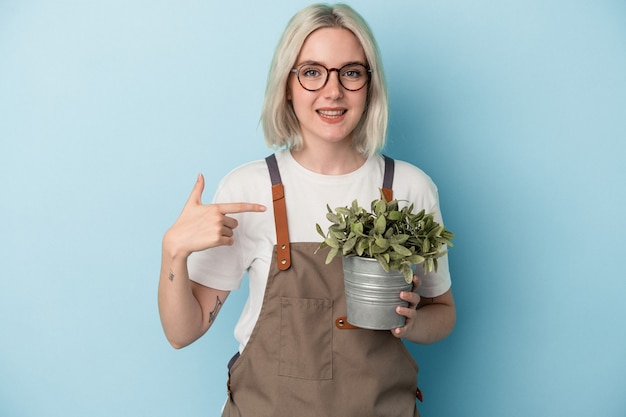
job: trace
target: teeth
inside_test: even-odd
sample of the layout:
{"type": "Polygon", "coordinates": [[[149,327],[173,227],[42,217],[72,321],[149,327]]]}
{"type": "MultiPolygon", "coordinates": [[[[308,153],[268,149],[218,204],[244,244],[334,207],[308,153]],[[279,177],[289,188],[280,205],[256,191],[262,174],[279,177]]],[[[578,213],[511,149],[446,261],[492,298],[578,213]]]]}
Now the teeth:
{"type": "Polygon", "coordinates": [[[336,117],[340,116],[345,113],[345,110],[318,110],[318,113],[324,116],[329,117],[336,117]]]}

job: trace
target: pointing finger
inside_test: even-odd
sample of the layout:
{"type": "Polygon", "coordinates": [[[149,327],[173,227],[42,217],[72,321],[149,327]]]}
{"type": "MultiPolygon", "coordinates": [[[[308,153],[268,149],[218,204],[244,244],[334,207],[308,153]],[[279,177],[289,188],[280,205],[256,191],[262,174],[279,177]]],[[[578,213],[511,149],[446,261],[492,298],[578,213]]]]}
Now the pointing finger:
{"type": "Polygon", "coordinates": [[[235,203],[229,203],[217,204],[219,211],[223,214],[241,213],[248,212],[262,212],[266,211],[266,207],[260,204],[240,202],[235,203]]]}

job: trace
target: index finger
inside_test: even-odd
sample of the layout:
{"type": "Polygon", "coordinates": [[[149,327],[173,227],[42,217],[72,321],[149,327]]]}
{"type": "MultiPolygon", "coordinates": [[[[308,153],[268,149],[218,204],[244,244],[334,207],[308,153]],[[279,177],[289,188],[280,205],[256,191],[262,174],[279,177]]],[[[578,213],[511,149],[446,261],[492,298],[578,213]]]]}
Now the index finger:
{"type": "Polygon", "coordinates": [[[413,290],[415,290],[419,288],[421,284],[421,280],[419,276],[416,273],[415,275],[414,273],[412,282],[413,284],[413,290]]]}
{"type": "Polygon", "coordinates": [[[266,211],[266,207],[264,205],[252,203],[240,202],[234,203],[226,203],[216,204],[219,210],[223,214],[227,214],[249,212],[262,212],[266,211]]]}

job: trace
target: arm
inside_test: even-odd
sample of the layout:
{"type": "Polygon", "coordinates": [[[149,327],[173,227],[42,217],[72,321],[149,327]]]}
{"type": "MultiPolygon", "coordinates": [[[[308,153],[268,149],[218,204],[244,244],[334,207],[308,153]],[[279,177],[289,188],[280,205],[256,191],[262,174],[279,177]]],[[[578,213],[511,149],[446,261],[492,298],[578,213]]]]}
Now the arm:
{"type": "Polygon", "coordinates": [[[179,257],[169,255],[164,243],[158,294],[158,302],[161,322],[166,336],[172,346],[177,349],[187,346],[199,338],[207,331],[214,321],[229,292],[218,290],[203,286],[189,280],[187,269],[187,256],[179,257]]]}
{"type": "MultiPolygon", "coordinates": [[[[396,337],[405,339],[416,343],[425,344],[434,343],[447,337],[453,330],[456,320],[456,313],[454,300],[452,290],[448,290],[442,295],[432,298],[421,298],[416,292],[401,292],[400,298],[409,302],[409,307],[397,307],[397,313],[407,317],[407,319],[404,327],[395,329],[392,332],[396,337]]],[[[414,287],[417,288],[418,282],[417,277],[414,277],[414,287]]]]}
{"type": "Polygon", "coordinates": [[[187,267],[187,259],[191,253],[223,245],[232,245],[233,229],[237,227],[237,221],[225,214],[252,211],[265,211],[265,207],[257,204],[241,203],[203,205],[201,199],[205,181],[200,174],[186,205],[176,222],[165,234],[162,244],[162,259],[158,293],[158,303],[161,322],[166,336],[171,345],[176,348],[181,348],[195,341],[207,331],[214,321],[229,292],[206,287],[189,280],[187,267]]]}

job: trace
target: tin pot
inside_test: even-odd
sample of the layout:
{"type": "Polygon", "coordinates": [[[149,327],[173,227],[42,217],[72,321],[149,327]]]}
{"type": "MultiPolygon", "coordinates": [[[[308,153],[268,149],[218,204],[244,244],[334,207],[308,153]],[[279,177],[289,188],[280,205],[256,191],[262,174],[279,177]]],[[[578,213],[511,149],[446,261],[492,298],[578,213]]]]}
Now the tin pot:
{"type": "Polygon", "coordinates": [[[404,326],[406,317],[396,314],[396,306],[408,306],[408,303],[399,297],[401,291],[411,291],[412,283],[407,284],[402,273],[398,271],[385,271],[376,259],[357,257],[343,257],[344,281],[348,323],[365,329],[386,330],[404,326]]]}

